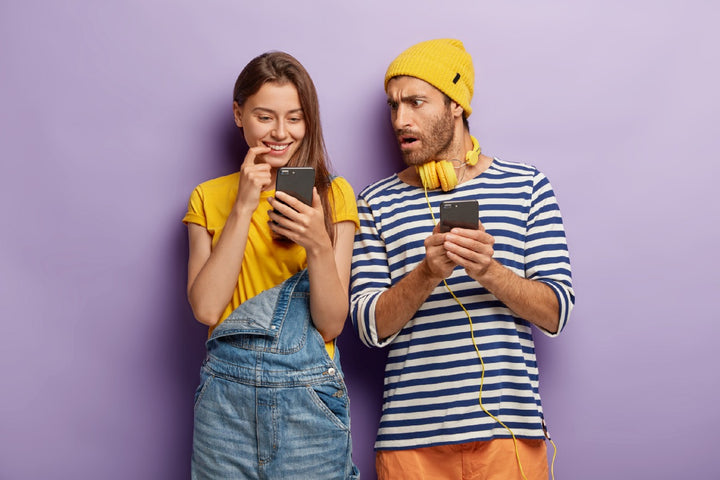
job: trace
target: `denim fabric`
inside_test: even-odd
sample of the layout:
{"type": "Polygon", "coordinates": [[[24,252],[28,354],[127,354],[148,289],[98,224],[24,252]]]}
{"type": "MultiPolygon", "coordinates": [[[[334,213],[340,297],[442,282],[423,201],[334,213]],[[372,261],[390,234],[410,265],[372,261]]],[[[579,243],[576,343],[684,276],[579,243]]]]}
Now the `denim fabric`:
{"type": "Polygon", "coordinates": [[[207,356],[201,371],[201,381],[195,395],[195,414],[192,465],[192,480],[226,479],[341,480],[360,478],[351,458],[349,402],[336,348],[334,360],[329,357],[322,338],[312,323],[309,311],[309,283],[306,269],[281,284],[246,301],[215,329],[207,342],[207,356]]]}

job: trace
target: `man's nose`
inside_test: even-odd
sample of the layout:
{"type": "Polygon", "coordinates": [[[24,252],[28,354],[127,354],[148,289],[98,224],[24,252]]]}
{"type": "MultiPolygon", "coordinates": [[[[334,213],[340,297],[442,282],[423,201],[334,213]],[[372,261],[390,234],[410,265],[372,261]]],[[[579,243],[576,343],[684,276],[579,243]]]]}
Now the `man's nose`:
{"type": "Polygon", "coordinates": [[[396,130],[400,130],[410,126],[411,122],[411,114],[409,110],[403,105],[399,105],[393,112],[393,125],[396,130]]]}

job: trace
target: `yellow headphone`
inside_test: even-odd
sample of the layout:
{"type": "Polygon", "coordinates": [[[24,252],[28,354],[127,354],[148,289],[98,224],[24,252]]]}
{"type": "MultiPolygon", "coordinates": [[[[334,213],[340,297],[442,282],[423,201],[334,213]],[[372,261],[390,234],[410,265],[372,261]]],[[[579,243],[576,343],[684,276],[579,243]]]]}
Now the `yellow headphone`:
{"type": "MultiPolygon", "coordinates": [[[[415,166],[423,185],[427,189],[434,189],[441,187],[443,191],[448,191],[454,189],[458,182],[454,166],[450,161],[444,160],[438,161],[430,161],[424,164],[415,166]]],[[[472,150],[468,151],[465,158],[465,163],[472,166],[476,164],[481,153],[481,149],[476,138],[471,135],[472,145],[472,150]]]]}

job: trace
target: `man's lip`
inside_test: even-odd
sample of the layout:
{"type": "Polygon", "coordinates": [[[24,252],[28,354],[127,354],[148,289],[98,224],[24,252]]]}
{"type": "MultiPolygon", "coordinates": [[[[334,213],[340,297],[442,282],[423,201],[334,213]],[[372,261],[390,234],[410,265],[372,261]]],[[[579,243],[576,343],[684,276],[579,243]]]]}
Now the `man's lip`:
{"type": "Polygon", "coordinates": [[[417,137],[411,136],[399,136],[398,139],[398,143],[399,143],[401,147],[406,148],[410,147],[412,145],[419,143],[419,141],[417,137]]]}

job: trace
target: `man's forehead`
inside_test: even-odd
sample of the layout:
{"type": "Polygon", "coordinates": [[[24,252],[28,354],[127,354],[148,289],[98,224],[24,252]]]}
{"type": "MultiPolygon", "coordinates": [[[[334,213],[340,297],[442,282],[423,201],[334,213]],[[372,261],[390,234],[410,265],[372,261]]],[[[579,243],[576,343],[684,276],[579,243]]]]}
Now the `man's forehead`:
{"type": "Polygon", "coordinates": [[[388,81],[386,93],[387,93],[388,97],[394,97],[421,96],[425,96],[437,94],[442,95],[442,92],[431,84],[419,78],[405,75],[403,75],[394,77],[388,81]]]}

